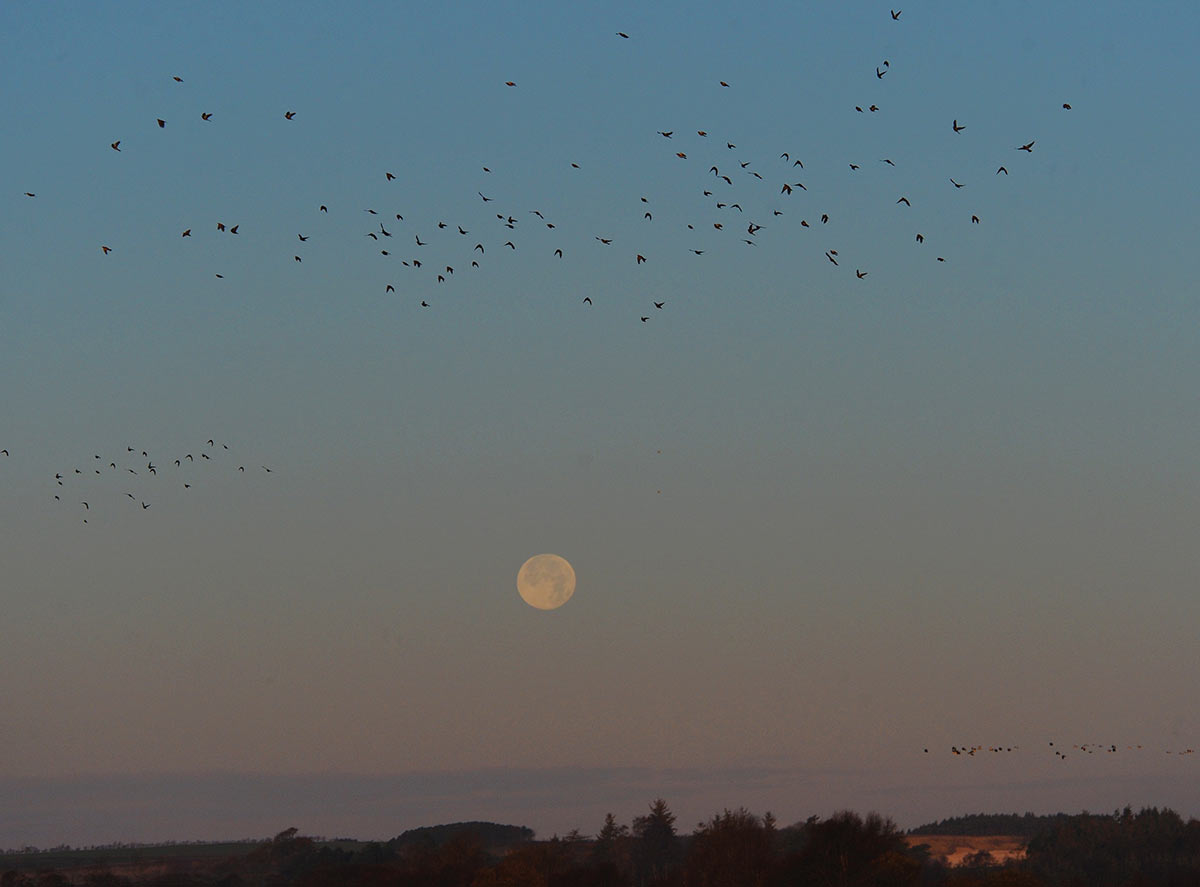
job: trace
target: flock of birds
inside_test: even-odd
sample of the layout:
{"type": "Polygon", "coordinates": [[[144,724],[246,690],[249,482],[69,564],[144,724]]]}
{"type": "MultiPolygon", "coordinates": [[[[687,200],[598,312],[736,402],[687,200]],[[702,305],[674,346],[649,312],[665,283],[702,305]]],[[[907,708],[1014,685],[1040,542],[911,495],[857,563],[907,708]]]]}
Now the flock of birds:
{"type": "MultiPolygon", "coordinates": [[[[242,475],[257,471],[272,474],[274,469],[266,465],[239,464],[228,444],[209,439],[190,449],[159,460],[147,450],[128,445],[117,455],[93,454],[91,458],[69,468],[54,471],[52,501],[75,510],[85,524],[98,515],[109,513],[115,508],[144,512],[150,509],[155,495],[166,486],[173,485],[185,491],[212,478],[214,472],[242,475]]],[[[0,455],[9,457],[9,449],[2,449],[0,455]]]]}
{"type": "MultiPolygon", "coordinates": [[[[790,231],[796,237],[819,229],[823,256],[832,268],[853,269],[856,280],[865,281],[871,274],[869,256],[845,249],[834,206],[812,207],[801,197],[814,182],[794,146],[765,161],[742,157],[734,137],[715,137],[705,127],[683,132],[667,127],[656,132],[671,157],[690,168],[684,180],[697,201],[690,217],[681,215],[675,200],[673,210],[660,212],[648,194],[631,195],[630,217],[613,224],[616,230],[585,231],[571,219],[552,218],[538,206],[518,205],[507,193],[509,184],[483,164],[475,193],[477,211],[468,217],[418,219],[410,212],[362,207],[347,215],[338,208],[332,213],[365,221],[354,236],[362,248],[390,264],[381,266],[383,295],[409,296],[421,309],[428,309],[465,274],[473,274],[506,255],[529,250],[554,262],[566,261],[585,248],[613,250],[613,259],[639,266],[670,258],[654,249],[649,226],[670,225],[694,241],[686,248],[694,260],[729,247],[753,248],[790,231]],[[632,235],[629,225],[642,226],[632,235]]],[[[320,217],[330,217],[333,200],[317,200],[313,204],[314,217],[297,225],[290,263],[303,264],[309,241],[335,235],[320,217]]],[[[180,218],[179,238],[195,240],[206,230],[210,237],[255,237],[237,221],[210,218],[207,222],[180,218]]],[[[846,158],[841,175],[863,175],[866,162],[900,176],[904,173],[890,156],[870,159],[846,158]]],[[[897,69],[886,58],[863,76],[879,91],[890,89],[897,69]]],[[[902,212],[913,208],[915,181],[893,176],[894,204],[902,212]]],[[[947,262],[933,234],[913,227],[907,237],[920,249],[929,241],[934,262],[947,262]]],[[[643,325],[669,304],[667,298],[649,299],[633,315],[643,325]]],[[[947,138],[968,138],[969,125],[955,117],[946,122],[947,138]]],[[[982,225],[982,208],[964,205],[961,224],[982,225]]],[[[194,107],[201,126],[219,126],[219,112],[194,107]]],[[[942,184],[957,193],[972,184],[956,171],[942,184]]],[[[1018,139],[1005,150],[1032,155],[1036,139],[1018,139]]],[[[879,114],[884,95],[853,109],[863,115],[879,114]]],[[[97,245],[104,256],[120,256],[120,245],[110,241],[97,245]]],[[[124,157],[128,136],[109,142],[108,149],[124,157]]],[[[391,169],[376,172],[386,187],[400,179],[391,169]]],[[[304,119],[293,109],[280,112],[284,124],[304,119]]],[[[1003,158],[991,176],[1009,176],[1008,161],[1003,158]]],[[[169,120],[154,116],[151,129],[166,130],[169,120]]],[[[810,170],[827,184],[833,170],[810,170]]],[[[891,21],[900,24],[902,10],[891,10],[891,21]]],[[[733,89],[727,80],[716,80],[716,89],[733,89]]],[[[582,297],[583,306],[594,305],[592,294],[582,297]]],[[[503,89],[520,89],[515,81],[507,80],[503,89]]],[[[633,40],[629,32],[617,31],[620,40],[633,40]]],[[[226,279],[223,269],[213,268],[215,278],[226,279]]],[[[582,173],[581,163],[570,161],[571,169],[582,173]]],[[[185,80],[176,74],[172,79],[182,87],[185,80]]],[[[829,188],[821,188],[822,200],[828,199],[829,188]]]]}
{"type": "MultiPolygon", "coordinates": [[[[1047,750],[1053,750],[1053,755],[1061,760],[1067,760],[1068,752],[1085,755],[1107,755],[1116,754],[1120,751],[1134,752],[1149,751],[1148,747],[1140,743],[1125,745],[1123,749],[1112,743],[1089,743],[1073,744],[1068,751],[1065,746],[1056,746],[1055,741],[1048,741],[1047,750]]],[[[1021,745],[1002,746],[998,745],[952,745],[949,750],[950,754],[956,756],[973,757],[987,753],[993,754],[1021,752],[1021,745]]],[[[1192,747],[1186,747],[1181,749],[1162,749],[1163,753],[1170,755],[1191,755],[1196,752],[1192,747]]],[[[930,750],[927,746],[922,752],[929,754],[930,750]]]]}

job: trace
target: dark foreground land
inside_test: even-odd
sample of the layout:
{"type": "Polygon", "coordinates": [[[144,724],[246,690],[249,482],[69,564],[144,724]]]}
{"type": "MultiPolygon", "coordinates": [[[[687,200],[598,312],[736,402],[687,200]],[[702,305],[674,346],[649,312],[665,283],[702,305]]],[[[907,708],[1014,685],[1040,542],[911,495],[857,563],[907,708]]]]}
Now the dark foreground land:
{"type": "Polygon", "coordinates": [[[611,813],[595,837],[573,833],[538,842],[529,828],[476,821],[412,830],[386,842],[313,839],[289,828],[269,840],[232,843],[10,851],[0,856],[0,887],[419,887],[787,887],[809,885],[836,887],[890,887],[894,885],[953,887],[1200,887],[1200,820],[1184,820],[1171,810],[1127,808],[1108,815],[974,815],[930,824],[904,834],[886,817],[845,812],[780,828],[769,813],[761,817],[742,809],[717,814],[685,836],[679,833],[667,803],[659,799],[629,826],[617,823],[611,813]]]}

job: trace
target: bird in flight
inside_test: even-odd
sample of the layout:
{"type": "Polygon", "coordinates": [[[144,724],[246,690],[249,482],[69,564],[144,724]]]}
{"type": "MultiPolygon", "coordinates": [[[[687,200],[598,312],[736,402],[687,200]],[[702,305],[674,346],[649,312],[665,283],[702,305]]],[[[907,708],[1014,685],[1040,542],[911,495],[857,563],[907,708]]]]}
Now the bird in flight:
{"type": "Polygon", "coordinates": [[[1035,144],[1035,141],[1031,141],[1028,143],[1018,147],[1017,150],[1022,150],[1032,154],[1033,145],[1035,144]]]}
{"type": "Polygon", "coordinates": [[[964,185],[955,181],[952,177],[948,180],[953,184],[956,189],[964,187],[964,185]]]}
{"type": "Polygon", "coordinates": [[[911,207],[911,203],[909,202],[908,198],[902,196],[897,202],[897,204],[902,203],[906,205],[911,207]]]}
{"type": "Polygon", "coordinates": [[[627,33],[623,32],[616,32],[617,36],[619,36],[625,39],[629,39],[629,35],[627,33]]]}
{"type": "Polygon", "coordinates": [[[104,254],[107,255],[111,252],[112,252],[112,248],[107,246],[102,245],[101,248],[104,254]]]}
{"type": "Polygon", "coordinates": [[[120,146],[120,140],[118,140],[112,143],[111,143],[110,147],[115,151],[120,152],[119,144],[120,146]]]}
{"type": "Polygon", "coordinates": [[[1004,173],[1007,177],[1008,172],[1007,170],[1004,166],[1001,166],[997,169],[996,174],[1004,173]]]}
{"type": "Polygon", "coordinates": [[[181,237],[190,237],[191,235],[191,229],[189,228],[182,232],[181,237]]]}
{"type": "Polygon", "coordinates": [[[165,120],[164,120],[160,118],[156,118],[157,123],[160,129],[161,128],[165,128],[165,120]]]}
{"type": "Polygon", "coordinates": [[[176,82],[182,83],[183,81],[182,77],[177,76],[173,76],[173,80],[176,82]]]}
{"type": "Polygon", "coordinates": [[[206,121],[210,120],[213,115],[209,112],[202,112],[201,116],[202,120],[206,121]]]}
{"type": "Polygon", "coordinates": [[[856,269],[856,276],[859,280],[865,278],[869,273],[856,269]]]}
{"type": "Polygon", "coordinates": [[[386,179],[387,181],[391,181],[395,179],[396,177],[395,175],[389,172],[385,172],[386,179]]]}
{"type": "Polygon", "coordinates": [[[292,120],[295,116],[297,112],[291,111],[287,111],[284,116],[288,121],[292,120]]]}
{"type": "Polygon", "coordinates": [[[665,306],[665,301],[663,302],[653,302],[654,307],[657,309],[661,309],[665,306]]]}
{"type": "Polygon", "coordinates": [[[965,126],[961,126],[958,124],[956,118],[952,122],[952,128],[955,133],[962,132],[965,128],[965,126]]]}
{"type": "Polygon", "coordinates": [[[898,21],[902,13],[902,10],[891,10],[891,16],[893,21],[898,21]]]}

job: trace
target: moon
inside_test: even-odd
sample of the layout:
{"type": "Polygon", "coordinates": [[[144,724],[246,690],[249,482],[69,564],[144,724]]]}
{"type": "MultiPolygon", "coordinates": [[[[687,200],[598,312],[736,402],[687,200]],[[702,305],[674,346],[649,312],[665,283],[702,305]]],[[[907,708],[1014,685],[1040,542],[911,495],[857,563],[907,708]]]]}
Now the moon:
{"type": "Polygon", "coordinates": [[[574,593],[576,582],[575,573],[570,563],[565,559],[555,554],[540,554],[527,559],[517,574],[517,589],[521,597],[528,605],[541,610],[551,610],[559,608],[569,600],[574,593]]]}

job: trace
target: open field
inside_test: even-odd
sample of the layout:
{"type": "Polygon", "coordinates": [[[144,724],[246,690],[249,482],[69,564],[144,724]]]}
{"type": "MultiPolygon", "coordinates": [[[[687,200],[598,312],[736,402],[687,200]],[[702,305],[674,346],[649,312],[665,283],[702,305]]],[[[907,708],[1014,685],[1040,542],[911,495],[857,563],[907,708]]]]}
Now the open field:
{"type": "Polygon", "coordinates": [[[905,837],[910,846],[927,845],[932,856],[937,859],[944,859],[948,865],[960,865],[966,857],[981,851],[988,851],[996,862],[1002,863],[1012,859],[1024,859],[1028,838],[1018,836],[996,835],[971,836],[960,835],[913,835],[905,837]]]}

